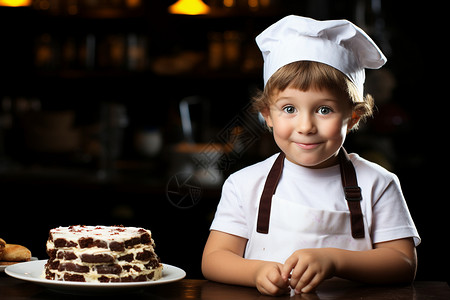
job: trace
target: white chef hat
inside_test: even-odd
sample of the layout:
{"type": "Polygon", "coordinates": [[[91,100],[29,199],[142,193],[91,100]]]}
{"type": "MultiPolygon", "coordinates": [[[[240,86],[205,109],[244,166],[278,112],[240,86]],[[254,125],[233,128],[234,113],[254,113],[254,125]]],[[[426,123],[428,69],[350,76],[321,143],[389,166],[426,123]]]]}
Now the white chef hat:
{"type": "Polygon", "coordinates": [[[386,58],[374,42],[363,30],[346,20],[339,20],[319,21],[309,18],[291,15],[284,18],[269,27],[256,37],[256,41],[263,55],[264,61],[264,87],[272,75],[283,66],[296,61],[314,61],[323,63],[333,67],[344,73],[356,86],[361,96],[363,95],[363,86],[365,78],[365,68],[378,69],[386,63],[386,58]]]}

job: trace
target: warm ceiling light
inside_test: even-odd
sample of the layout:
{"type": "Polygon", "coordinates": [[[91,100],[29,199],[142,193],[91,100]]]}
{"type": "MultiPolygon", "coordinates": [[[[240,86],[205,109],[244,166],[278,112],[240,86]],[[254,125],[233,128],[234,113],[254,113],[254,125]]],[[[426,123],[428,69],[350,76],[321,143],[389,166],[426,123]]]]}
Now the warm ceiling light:
{"type": "Polygon", "coordinates": [[[27,6],[31,5],[32,0],[0,0],[0,6],[9,6],[16,7],[23,6],[27,6]]]}
{"type": "Polygon", "coordinates": [[[173,14],[184,14],[191,15],[208,14],[210,10],[209,6],[204,3],[200,0],[178,0],[178,1],[169,7],[169,12],[173,14]]]}

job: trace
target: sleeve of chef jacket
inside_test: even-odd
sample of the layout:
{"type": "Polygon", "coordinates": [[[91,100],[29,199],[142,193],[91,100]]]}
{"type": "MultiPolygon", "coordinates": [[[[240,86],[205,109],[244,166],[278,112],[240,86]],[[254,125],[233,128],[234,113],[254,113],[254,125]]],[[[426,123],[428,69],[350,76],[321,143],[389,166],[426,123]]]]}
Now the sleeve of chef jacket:
{"type": "Polygon", "coordinates": [[[408,208],[407,204],[403,195],[398,177],[391,173],[380,181],[385,181],[382,185],[384,188],[377,191],[376,186],[373,190],[372,217],[372,242],[377,243],[410,237],[414,237],[414,242],[416,246],[420,244],[420,238],[408,208]]]}
{"type": "Polygon", "coordinates": [[[242,203],[242,198],[234,182],[235,177],[232,174],[225,182],[223,186],[221,198],[213,221],[210,230],[217,230],[248,239],[248,221],[246,217],[242,203]]]}

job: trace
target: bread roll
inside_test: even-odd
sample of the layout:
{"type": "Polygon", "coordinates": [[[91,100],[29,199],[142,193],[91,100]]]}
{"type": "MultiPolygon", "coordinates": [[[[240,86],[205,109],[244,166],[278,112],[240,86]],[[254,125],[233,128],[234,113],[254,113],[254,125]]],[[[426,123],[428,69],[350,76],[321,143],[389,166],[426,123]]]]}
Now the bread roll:
{"type": "Polygon", "coordinates": [[[23,246],[14,244],[6,244],[2,255],[1,260],[6,261],[17,261],[15,262],[24,261],[30,261],[31,257],[31,253],[30,250],[23,246]]]}
{"type": "Polygon", "coordinates": [[[2,260],[3,253],[6,245],[6,242],[2,239],[0,237],[0,260],[2,260]]]}

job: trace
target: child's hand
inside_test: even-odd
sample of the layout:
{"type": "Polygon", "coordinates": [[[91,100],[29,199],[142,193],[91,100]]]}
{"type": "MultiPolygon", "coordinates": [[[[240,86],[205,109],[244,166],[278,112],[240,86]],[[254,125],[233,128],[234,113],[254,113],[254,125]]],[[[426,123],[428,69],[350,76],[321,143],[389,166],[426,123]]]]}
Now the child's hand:
{"type": "Polygon", "coordinates": [[[290,286],[294,289],[297,294],[302,293],[307,293],[312,291],[325,279],[332,277],[335,271],[335,263],[332,258],[332,256],[326,249],[306,249],[298,250],[291,255],[286,261],[282,269],[282,275],[283,281],[290,277],[290,286]]]}
{"type": "Polygon", "coordinates": [[[288,279],[283,279],[281,273],[283,265],[278,263],[272,262],[264,262],[261,266],[257,271],[255,280],[257,289],[263,294],[270,295],[279,295],[289,293],[289,283],[288,279]]]}

